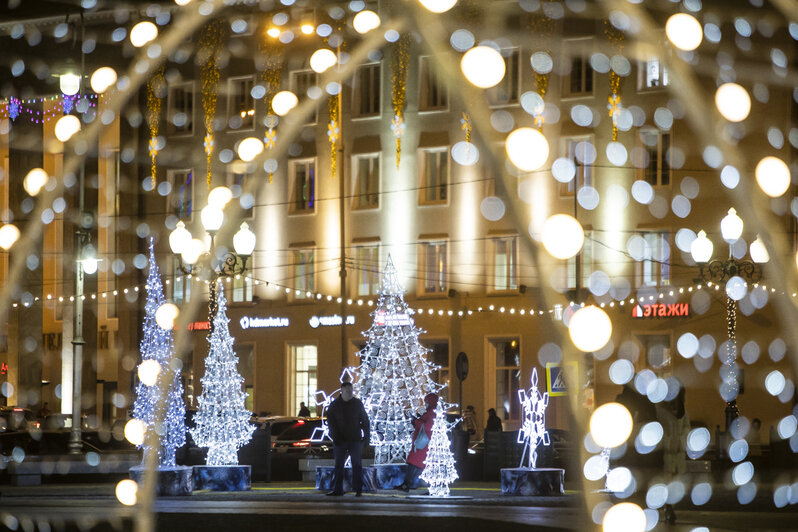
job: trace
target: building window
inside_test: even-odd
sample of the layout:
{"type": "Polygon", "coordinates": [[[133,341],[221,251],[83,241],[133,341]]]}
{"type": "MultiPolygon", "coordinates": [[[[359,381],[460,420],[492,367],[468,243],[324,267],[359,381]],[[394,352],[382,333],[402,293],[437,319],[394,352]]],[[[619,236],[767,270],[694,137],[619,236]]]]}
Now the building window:
{"type": "Polygon", "coordinates": [[[316,415],[315,394],[317,388],[317,357],[318,349],[316,345],[305,344],[307,345],[290,345],[289,349],[291,382],[289,387],[290,393],[288,414],[292,415],[300,410],[300,403],[304,402],[310,410],[312,415],[316,415]]]}
{"type": "Polygon", "coordinates": [[[492,237],[493,277],[492,290],[495,292],[517,290],[518,286],[518,273],[517,256],[518,236],[492,237]]]}
{"type": "Polygon", "coordinates": [[[670,284],[670,237],[669,232],[649,231],[639,232],[640,239],[634,239],[635,244],[631,245],[630,251],[633,257],[638,258],[638,286],[661,286],[670,284]],[[643,249],[634,249],[639,245],[643,249]]]}
{"type": "Polygon", "coordinates": [[[646,159],[638,170],[638,179],[643,179],[653,186],[669,186],[671,181],[671,166],[669,161],[670,139],[670,133],[656,130],[641,130],[639,136],[646,154],[646,159]]]}
{"type": "Polygon", "coordinates": [[[498,416],[504,420],[515,420],[520,418],[520,406],[518,396],[521,381],[520,374],[521,367],[520,354],[520,343],[518,338],[491,340],[495,364],[495,406],[498,416]]]}
{"type": "MultiPolygon", "coordinates": [[[[311,70],[304,70],[300,71],[291,72],[291,84],[294,93],[298,98],[300,104],[308,98],[308,93],[309,89],[318,85],[318,81],[317,74],[311,70]]],[[[308,119],[308,124],[314,124],[317,120],[317,110],[312,113],[308,119]]]]}
{"type": "Polygon", "coordinates": [[[446,88],[439,80],[436,72],[434,63],[431,56],[421,57],[419,80],[420,93],[419,102],[419,110],[423,111],[438,110],[445,110],[448,106],[448,100],[446,88]]]}
{"type": "Polygon", "coordinates": [[[439,367],[431,376],[435,382],[442,385],[447,385],[438,393],[441,399],[448,402],[450,398],[450,374],[449,370],[450,362],[450,353],[449,342],[446,340],[426,340],[421,342],[422,346],[430,350],[427,354],[427,360],[439,367]]]}
{"type": "Polygon", "coordinates": [[[421,270],[420,275],[423,294],[441,294],[446,293],[448,288],[447,281],[448,270],[447,261],[447,241],[430,241],[420,243],[421,253],[421,270]]]}
{"type": "Polygon", "coordinates": [[[171,191],[169,199],[169,213],[174,215],[181,220],[191,220],[193,213],[193,194],[194,188],[193,175],[193,171],[188,168],[183,170],[169,170],[167,176],[171,185],[171,191]]]}
{"type": "Polygon", "coordinates": [[[245,193],[246,187],[249,179],[253,178],[253,174],[229,172],[227,181],[233,195],[233,198],[238,199],[242,208],[242,219],[253,219],[254,203],[255,201],[252,193],[245,193]]]}
{"type": "Polygon", "coordinates": [[[649,58],[651,59],[639,63],[639,69],[638,86],[640,90],[660,88],[665,87],[669,85],[669,77],[668,72],[663,62],[658,58],[649,58]]]}
{"type": "Polygon", "coordinates": [[[519,103],[520,79],[520,54],[518,49],[502,50],[502,54],[505,62],[506,71],[504,77],[500,83],[494,87],[490,88],[487,92],[489,104],[492,106],[501,106],[519,103]]]}
{"type": "Polygon", "coordinates": [[[671,339],[669,334],[638,334],[637,338],[642,345],[645,356],[646,367],[658,375],[670,374],[672,366],[671,351],[671,339]]]}
{"type": "MultiPolygon", "coordinates": [[[[253,282],[249,275],[244,274],[235,276],[232,280],[233,289],[232,292],[232,300],[234,303],[239,302],[251,302],[253,298],[253,282]]],[[[255,270],[251,256],[247,264],[248,271],[251,272],[255,270]]],[[[236,269],[240,269],[243,265],[242,259],[236,256],[236,269]]]]}
{"type": "Polygon", "coordinates": [[[190,301],[191,293],[191,280],[180,271],[181,261],[180,257],[175,257],[172,266],[173,277],[172,282],[172,299],[174,303],[179,305],[190,301]]]}
{"type": "Polygon", "coordinates": [[[315,291],[315,272],[314,249],[298,249],[293,252],[294,263],[293,264],[293,275],[295,291],[295,299],[308,299],[307,292],[311,293],[315,291]]]}
{"type": "Polygon", "coordinates": [[[194,100],[193,83],[187,82],[170,86],[168,91],[167,122],[167,133],[175,135],[188,135],[193,134],[194,100]]]}
{"type": "Polygon", "coordinates": [[[424,149],[419,151],[421,181],[420,200],[420,204],[437,204],[446,203],[448,199],[448,148],[435,148],[433,149],[424,149]]]}
{"type": "Polygon", "coordinates": [[[589,230],[585,230],[583,247],[577,255],[567,260],[567,288],[570,290],[576,289],[577,271],[577,264],[580,269],[580,284],[579,288],[585,288],[589,287],[589,279],[594,270],[594,264],[596,247],[593,238],[593,231],[589,230]]]}
{"type": "Polygon", "coordinates": [[[356,72],[355,79],[355,84],[353,108],[355,116],[362,117],[375,116],[380,114],[381,90],[381,65],[377,63],[359,66],[356,72]]]}
{"type": "Polygon", "coordinates": [[[365,296],[372,296],[378,294],[379,290],[379,271],[380,265],[378,244],[356,246],[354,251],[356,268],[356,285],[357,289],[356,294],[358,297],[365,296]]]}
{"type": "Polygon", "coordinates": [[[590,42],[587,38],[574,41],[568,41],[574,45],[565,49],[582,49],[581,54],[571,58],[571,70],[569,74],[565,79],[564,96],[585,96],[593,94],[593,80],[594,74],[588,58],[588,54],[586,48],[590,42]]]}
{"type": "Polygon", "coordinates": [[[564,156],[573,162],[575,169],[575,173],[574,178],[567,182],[560,184],[560,196],[573,196],[574,192],[586,186],[593,186],[593,164],[585,164],[594,158],[595,149],[590,135],[583,137],[563,138],[564,156]]]}
{"type": "Polygon", "coordinates": [[[249,130],[254,129],[255,117],[255,103],[251,93],[254,86],[254,79],[251,75],[247,77],[235,78],[230,79],[228,85],[228,124],[231,129],[236,129],[249,130]]]}
{"type": "Polygon", "coordinates": [[[305,214],[315,212],[315,162],[312,158],[308,160],[297,160],[290,163],[291,174],[289,214],[305,214]]]}
{"type": "Polygon", "coordinates": [[[380,158],[379,154],[370,154],[368,155],[358,155],[353,158],[354,179],[355,185],[353,201],[353,208],[359,209],[379,208],[380,177],[380,158]]]}
{"type": "Polygon", "coordinates": [[[254,412],[254,351],[255,346],[252,344],[240,344],[236,343],[235,346],[236,355],[238,356],[238,369],[239,373],[243,379],[245,393],[247,394],[245,401],[245,408],[251,412],[254,412]]]}

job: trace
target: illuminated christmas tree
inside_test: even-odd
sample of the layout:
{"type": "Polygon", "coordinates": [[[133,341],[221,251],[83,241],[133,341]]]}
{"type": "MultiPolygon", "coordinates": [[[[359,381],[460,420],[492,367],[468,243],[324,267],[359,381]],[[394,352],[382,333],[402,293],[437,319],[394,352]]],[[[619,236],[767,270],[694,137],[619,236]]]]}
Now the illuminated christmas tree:
{"type": "Polygon", "coordinates": [[[445,412],[440,401],[436,408],[436,416],[433,424],[432,433],[428,446],[427,456],[424,461],[425,467],[420,477],[429,485],[429,495],[436,497],[447,497],[449,493],[449,485],[459,477],[455,468],[455,463],[448,436],[449,426],[445,418],[445,412]]]}
{"type": "Polygon", "coordinates": [[[419,343],[418,337],[423,331],[415,326],[411,316],[412,311],[404,300],[404,291],[399,282],[396,270],[389,256],[381,281],[379,299],[376,309],[372,314],[374,322],[365,335],[368,344],[357,354],[361,359],[361,365],[354,370],[356,377],[355,390],[364,402],[371,422],[371,443],[375,448],[374,464],[403,463],[410,448],[413,429],[411,419],[425,411],[424,396],[432,392],[437,393],[444,387],[433,380],[433,372],[439,368],[426,360],[428,350],[419,343]]]}
{"type": "MultiPolygon", "coordinates": [[[[149,428],[155,428],[160,439],[158,464],[163,467],[175,467],[175,451],[184,445],[186,440],[185,407],[183,400],[183,391],[179,370],[174,370],[172,382],[165,383],[164,379],[173,355],[173,341],[172,332],[162,328],[155,322],[155,313],[160,306],[165,303],[164,291],[155,257],[153,238],[149,242],[149,272],[146,284],[147,295],[143,328],[143,336],[140,346],[142,361],[155,360],[160,366],[161,370],[154,386],[149,386],[139,381],[136,388],[136,400],[134,404],[134,418],[141,420],[149,428]],[[159,408],[158,404],[163,386],[168,386],[166,404],[159,408]]],[[[144,449],[145,456],[154,449],[147,446],[146,441],[138,447],[144,449]]]]}
{"type": "Polygon", "coordinates": [[[210,347],[209,353],[205,360],[205,373],[201,380],[202,384],[202,392],[198,399],[198,409],[195,419],[195,427],[189,431],[199,447],[208,447],[206,465],[238,465],[238,449],[249,441],[255,428],[249,421],[251,414],[245,407],[246,394],[243,389],[243,379],[237,371],[238,359],[233,349],[234,341],[229,332],[229,320],[226,315],[226,300],[223,289],[219,285],[216,314],[213,320],[213,330],[209,339],[210,347]]]}

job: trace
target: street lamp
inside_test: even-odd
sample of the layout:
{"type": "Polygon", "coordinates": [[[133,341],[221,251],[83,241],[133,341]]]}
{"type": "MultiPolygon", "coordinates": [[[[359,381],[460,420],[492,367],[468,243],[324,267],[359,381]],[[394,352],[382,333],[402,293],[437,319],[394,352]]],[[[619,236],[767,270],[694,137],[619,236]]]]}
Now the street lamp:
{"type": "Polygon", "coordinates": [[[732,421],[740,415],[736,402],[739,390],[738,371],[736,365],[737,352],[736,335],[736,322],[737,302],[746,292],[735,288],[757,282],[763,277],[759,264],[767,262],[769,257],[766,247],[758,235],[749,250],[752,260],[743,260],[735,258],[732,252],[732,247],[739,239],[743,231],[743,221],[736,213],[735,209],[731,208],[721,222],[721,236],[729,245],[729,258],[724,260],[718,259],[712,260],[714,246],[703,230],[699,231],[697,238],[691,243],[691,254],[694,261],[698,264],[701,278],[709,287],[712,283],[726,285],[727,300],[726,304],[727,316],[727,353],[721,373],[722,382],[720,392],[722,397],[726,402],[726,430],[728,430],[732,421]]]}

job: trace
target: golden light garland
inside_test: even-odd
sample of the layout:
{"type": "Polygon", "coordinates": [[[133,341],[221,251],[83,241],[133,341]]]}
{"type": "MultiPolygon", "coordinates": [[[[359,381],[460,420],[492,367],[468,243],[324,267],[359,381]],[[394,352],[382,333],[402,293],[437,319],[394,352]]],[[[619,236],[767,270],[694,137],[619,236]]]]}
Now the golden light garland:
{"type": "Polygon", "coordinates": [[[215,117],[217,105],[217,88],[219,80],[219,70],[215,60],[220,49],[224,25],[221,20],[214,20],[205,26],[201,32],[199,56],[202,60],[200,76],[201,80],[201,88],[205,130],[204,147],[206,155],[207,169],[207,188],[211,188],[212,171],[211,163],[214,144],[213,122],[215,117]]]}
{"type": "Polygon", "coordinates": [[[157,95],[163,88],[164,79],[162,67],[146,84],[147,110],[147,121],[150,133],[149,148],[149,154],[151,158],[151,181],[154,190],[157,181],[157,164],[156,160],[158,152],[157,139],[159,133],[160,117],[162,98],[157,95]]]}
{"type": "MultiPolygon", "coordinates": [[[[620,109],[621,104],[620,87],[620,77],[614,70],[610,69],[609,75],[610,87],[610,94],[608,97],[608,114],[611,120],[612,126],[612,138],[613,142],[617,142],[618,135],[617,118],[617,114],[620,109]]],[[[625,37],[623,32],[613,27],[609,22],[605,20],[605,35],[610,42],[615,45],[620,55],[625,37]]]]}
{"type": "Polygon", "coordinates": [[[340,136],[339,105],[339,99],[337,95],[333,95],[328,98],[328,103],[330,119],[328,126],[328,130],[327,134],[330,145],[331,165],[331,175],[334,180],[337,173],[337,155],[338,141],[340,136]]]}
{"type": "Polygon", "coordinates": [[[461,121],[461,128],[465,133],[465,141],[470,144],[471,140],[472,130],[472,125],[471,116],[464,112],[463,111],[461,121]]]}
{"type": "MultiPolygon", "coordinates": [[[[267,128],[264,134],[264,146],[266,150],[272,150],[276,142],[276,127],[278,122],[278,118],[272,111],[272,101],[277,92],[279,92],[282,78],[283,68],[283,47],[276,38],[265,34],[260,46],[264,59],[264,69],[262,74],[262,78],[266,85],[266,94],[264,98],[267,116],[265,123],[267,128]]],[[[274,173],[270,170],[267,174],[269,183],[273,182],[274,173]]]]}
{"type": "Polygon", "coordinates": [[[410,36],[406,34],[400,37],[392,46],[392,56],[391,60],[392,76],[392,102],[394,113],[391,128],[396,139],[396,167],[399,169],[401,153],[401,138],[405,127],[403,115],[406,102],[407,77],[409,61],[410,36]]]}
{"type": "MultiPolygon", "coordinates": [[[[554,21],[550,18],[542,10],[534,14],[530,19],[528,26],[535,39],[535,47],[550,56],[551,52],[548,46],[549,40],[554,27],[554,21]]],[[[542,100],[544,100],[548,90],[550,78],[550,72],[546,73],[542,73],[535,71],[535,90],[542,100]]],[[[544,123],[543,109],[541,108],[540,113],[534,115],[534,124],[540,131],[544,123]]]]}

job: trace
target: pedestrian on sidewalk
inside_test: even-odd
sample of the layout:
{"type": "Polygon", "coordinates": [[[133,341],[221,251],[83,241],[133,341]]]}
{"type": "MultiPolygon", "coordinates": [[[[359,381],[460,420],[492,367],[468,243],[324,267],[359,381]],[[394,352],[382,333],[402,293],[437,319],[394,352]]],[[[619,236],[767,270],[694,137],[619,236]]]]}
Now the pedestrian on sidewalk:
{"type": "Polygon", "coordinates": [[[357,496],[362,496],[362,447],[364,441],[368,442],[370,438],[370,423],[363,404],[359,399],[354,397],[352,382],[344,382],[341,387],[340,396],[333,401],[327,411],[327,419],[329,434],[333,441],[334,463],[333,490],[327,493],[328,496],[339,496],[343,495],[344,466],[347,456],[351,457],[352,469],[352,486],[357,496]]]}
{"type": "Polygon", "coordinates": [[[298,413],[298,417],[310,417],[311,414],[309,409],[304,402],[300,402],[300,408],[298,413]]]}
{"type": "Polygon", "coordinates": [[[500,432],[503,430],[502,423],[501,419],[497,415],[495,408],[490,408],[488,412],[489,414],[486,425],[485,432],[491,432],[495,431],[500,432]]]}
{"type": "Polygon", "coordinates": [[[428,445],[432,435],[432,429],[436,415],[435,412],[439,399],[437,394],[430,393],[425,396],[426,411],[420,416],[411,420],[414,427],[411,449],[406,459],[407,465],[407,469],[404,482],[396,488],[406,492],[415,487],[418,479],[425,467],[424,462],[426,458],[428,450],[428,445]]]}

